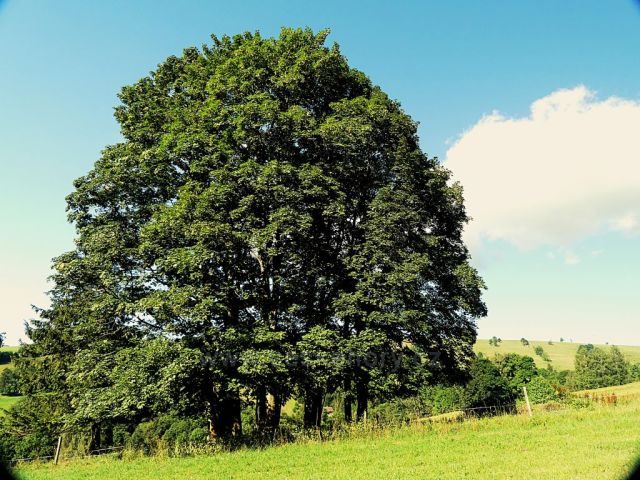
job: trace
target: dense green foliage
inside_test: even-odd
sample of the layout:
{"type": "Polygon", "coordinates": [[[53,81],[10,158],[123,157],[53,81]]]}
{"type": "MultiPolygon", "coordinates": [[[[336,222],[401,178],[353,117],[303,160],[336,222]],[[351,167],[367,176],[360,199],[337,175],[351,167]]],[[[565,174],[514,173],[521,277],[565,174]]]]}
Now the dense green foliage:
{"type": "Polygon", "coordinates": [[[535,365],[534,359],[528,356],[523,356],[513,353],[508,354],[496,357],[496,363],[501,375],[506,379],[511,390],[514,395],[520,395],[523,386],[529,383],[534,377],[538,375],[538,370],[535,365]]]}
{"type": "Polygon", "coordinates": [[[69,218],[77,230],[76,248],[55,258],[51,303],[27,329],[33,343],[24,346],[16,362],[26,404],[35,405],[28,415],[12,414],[4,428],[12,435],[22,432],[35,438],[66,432],[87,438],[89,451],[106,443],[115,425],[142,425],[164,415],[208,418],[210,439],[238,437],[248,428],[268,435],[279,429],[282,405],[292,396],[301,400],[305,427],[320,427],[324,400],[330,395],[341,395],[344,421],[365,417],[369,405],[416,394],[427,383],[463,381],[468,375],[476,333],[475,319],[486,314],[480,295],[484,284],[468,262],[468,252],[460,237],[467,219],[460,186],[450,181],[449,172],[419,149],[415,122],[362,73],[350,67],[337,46],[325,46],[327,32],[284,29],[277,39],[248,34],[213,39],[212,45],[186,49],[180,57],[170,57],[148,76],[122,90],[116,113],[124,141],[107,147],[90,172],[75,182],[75,190],[67,199],[69,218]]]}
{"type": "Polygon", "coordinates": [[[526,386],[530,402],[534,404],[540,404],[549,402],[557,399],[558,395],[550,382],[542,375],[539,375],[532,378],[532,379],[526,386]]]}
{"type": "Polygon", "coordinates": [[[628,362],[626,361],[618,348],[614,346],[610,347],[609,351],[587,344],[579,348],[575,358],[575,374],[573,380],[574,387],[577,389],[587,389],[604,387],[623,384],[629,380],[628,362]]]}
{"type": "Polygon", "coordinates": [[[7,368],[0,371],[0,395],[15,396],[20,394],[19,379],[15,369],[11,368],[7,368]]]}
{"type": "Polygon", "coordinates": [[[473,363],[471,369],[471,378],[466,387],[465,391],[466,407],[480,409],[494,406],[505,407],[509,405],[514,401],[515,397],[507,381],[500,373],[498,367],[489,360],[485,358],[478,358],[473,363]]]}

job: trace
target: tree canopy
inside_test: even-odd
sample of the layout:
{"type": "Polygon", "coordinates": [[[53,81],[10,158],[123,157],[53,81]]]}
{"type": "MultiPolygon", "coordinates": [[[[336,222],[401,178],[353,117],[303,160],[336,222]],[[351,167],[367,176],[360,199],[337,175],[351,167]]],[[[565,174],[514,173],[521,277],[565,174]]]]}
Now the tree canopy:
{"type": "Polygon", "coordinates": [[[249,403],[255,408],[256,428],[269,431],[278,427],[281,405],[293,395],[304,400],[306,426],[319,426],[323,397],[341,391],[348,420],[355,401],[357,417],[364,415],[371,399],[405,394],[425,382],[465,377],[473,354],[477,318],[485,315],[482,280],[471,266],[461,235],[467,219],[461,189],[443,166],[420,149],[415,122],[362,72],[350,67],[337,45],[326,46],[327,31],[283,29],[278,38],[264,38],[257,32],[212,39],[212,43],[168,58],[144,79],[122,89],[115,113],[124,140],[107,148],[88,174],[76,180],[67,201],[69,218],[77,230],[76,248],[55,258],[51,304],[27,329],[33,344],[26,347],[19,362],[29,373],[21,376],[27,395],[57,397],[65,428],[120,420],[137,421],[167,410],[204,413],[209,417],[211,437],[236,435],[242,432],[241,409],[249,403]]]}

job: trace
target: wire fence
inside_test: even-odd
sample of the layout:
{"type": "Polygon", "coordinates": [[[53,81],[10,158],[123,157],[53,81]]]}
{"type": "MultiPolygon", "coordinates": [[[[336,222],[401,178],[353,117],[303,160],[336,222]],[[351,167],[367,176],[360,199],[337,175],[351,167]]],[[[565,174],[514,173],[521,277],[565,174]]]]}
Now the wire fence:
{"type": "MultiPolygon", "coordinates": [[[[58,459],[77,459],[86,458],[98,455],[101,455],[109,453],[115,453],[122,452],[125,448],[125,446],[114,446],[110,447],[92,450],[84,454],[78,453],[63,455],[59,455],[58,459]]],[[[10,465],[14,465],[20,463],[39,461],[55,460],[55,455],[48,455],[46,456],[31,457],[17,458],[4,461],[10,465]]]]}
{"type": "MultiPolygon", "coordinates": [[[[482,406],[456,409],[425,416],[417,412],[408,412],[395,414],[396,422],[385,422],[374,415],[363,421],[374,428],[378,427],[382,428],[392,425],[399,425],[409,423],[423,423],[436,420],[443,420],[460,421],[471,418],[476,418],[483,415],[492,416],[526,414],[526,410],[519,408],[514,404],[482,406]]],[[[580,394],[572,393],[566,399],[586,400],[606,406],[615,405],[620,401],[625,401],[635,399],[640,399],[640,393],[626,393],[616,394],[612,392],[585,392],[580,394]]],[[[126,449],[126,445],[121,445],[92,450],[85,453],[75,453],[64,455],[58,455],[60,460],[78,459],[113,453],[121,453],[126,449]]],[[[5,463],[10,465],[38,461],[47,461],[54,460],[55,455],[48,455],[44,456],[9,459],[1,459],[5,463]]],[[[556,403],[553,410],[560,410],[571,408],[570,404],[562,403],[556,403]]],[[[534,407],[549,407],[551,403],[534,405],[534,407]]]]}

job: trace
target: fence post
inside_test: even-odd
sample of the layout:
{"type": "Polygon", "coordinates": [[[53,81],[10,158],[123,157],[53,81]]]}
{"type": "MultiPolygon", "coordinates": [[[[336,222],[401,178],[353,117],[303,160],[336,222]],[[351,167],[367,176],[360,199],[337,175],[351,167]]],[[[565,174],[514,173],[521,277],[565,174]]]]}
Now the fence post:
{"type": "Polygon", "coordinates": [[[531,418],[532,414],[532,411],[530,403],[526,386],[523,386],[524,396],[526,402],[528,414],[531,418]]]}
{"type": "Polygon", "coordinates": [[[62,436],[59,436],[58,438],[56,450],[55,452],[54,463],[56,465],[58,464],[60,451],[61,447],[62,436]]]}

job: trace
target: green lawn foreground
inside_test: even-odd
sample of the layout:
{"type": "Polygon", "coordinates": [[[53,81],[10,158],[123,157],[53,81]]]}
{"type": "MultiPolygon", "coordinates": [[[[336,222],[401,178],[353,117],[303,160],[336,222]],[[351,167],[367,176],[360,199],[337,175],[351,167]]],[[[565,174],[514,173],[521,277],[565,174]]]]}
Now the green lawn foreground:
{"type": "Polygon", "coordinates": [[[492,479],[569,479],[586,478],[609,479],[621,478],[633,465],[635,456],[640,455],[640,401],[625,405],[603,406],[538,413],[531,419],[525,415],[497,417],[429,427],[412,427],[367,437],[322,443],[312,442],[293,444],[261,450],[246,450],[209,456],[182,458],[139,458],[131,460],[96,458],[64,462],[57,466],[50,464],[25,464],[18,468],[19,478],[26,480],[63,479],[229,479],[350,479],[492,479]]]}
{"type": "MultiPolygon", "coordinates": [[[[551,360],[551,365],[557,370],[573,370],[575,355],[581,343],[558,342],[554,341],[550,346],[547,341],[529,340],[530,344],[524,347],[519,340],[503,340],[498,347],[489,345],[489,339],[478,339],[474,347],[475,353],[482,353],[489,358],[493,358],[496,353],[501,354],[514,353],[531,356],[535,361],[537,366],[542,368],[546,367],[547,363],[540,356],[536,355],[534,350],[536,346],[541,346],[548,355],[551,360]]],[[[627,360],[633,363],[640,363],[640,346],[618,346],[618,347],[627,360]]],[[[603,345],[598,344],[596,346],[607,349],[611,346],[603,345]]]]}

